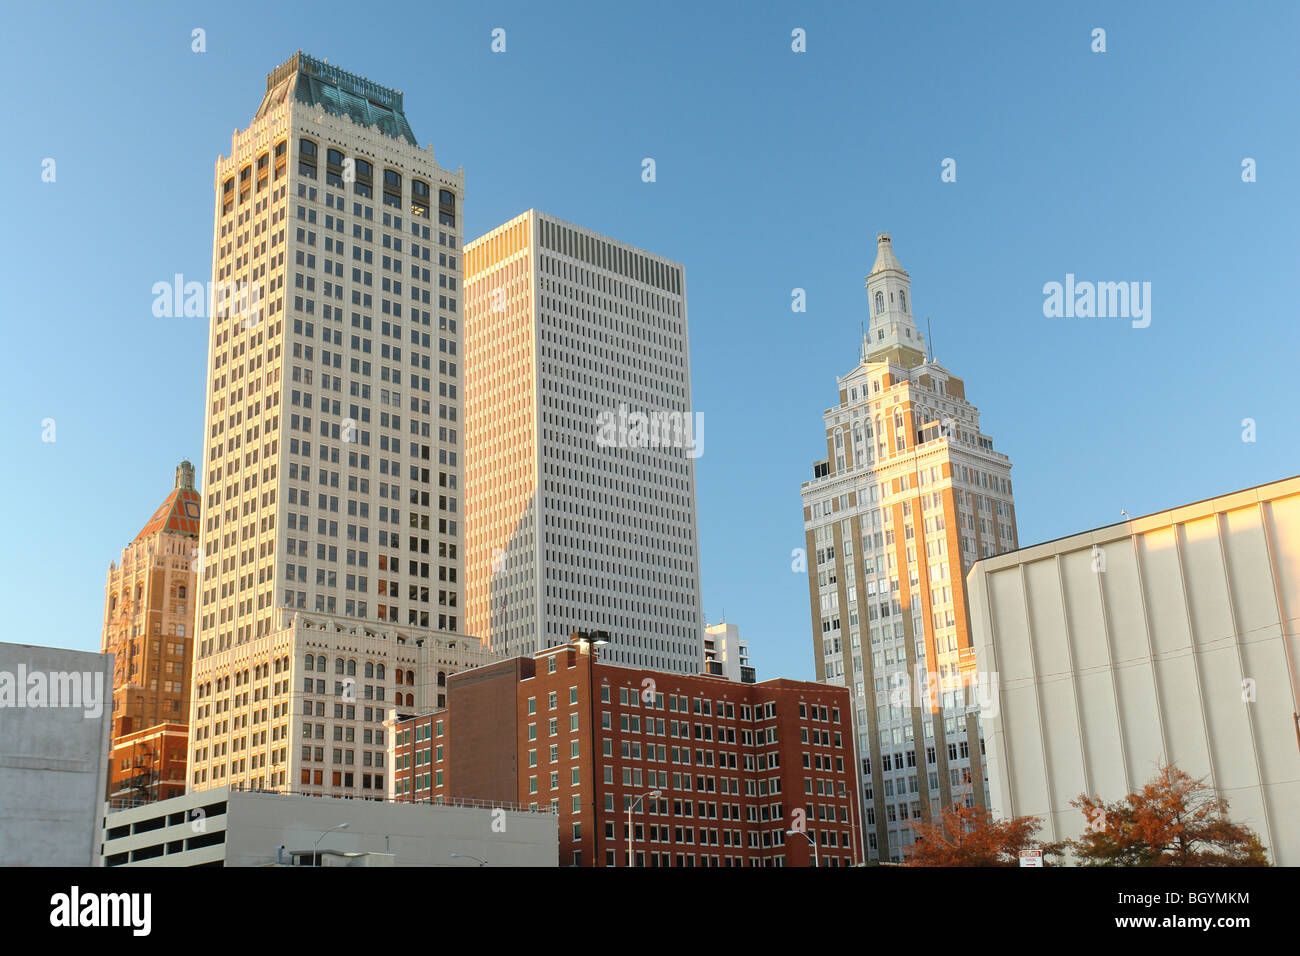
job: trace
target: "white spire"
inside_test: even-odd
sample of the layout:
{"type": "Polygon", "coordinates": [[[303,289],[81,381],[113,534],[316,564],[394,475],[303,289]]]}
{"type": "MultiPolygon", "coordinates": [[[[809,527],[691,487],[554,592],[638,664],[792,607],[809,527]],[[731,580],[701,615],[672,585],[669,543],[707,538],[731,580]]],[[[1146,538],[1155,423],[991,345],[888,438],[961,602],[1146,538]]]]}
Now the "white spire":
{"type": "Polygon", "coordinates": [[[864,345],[864,358],[868,361],[892,361],[910,368],[925,361],[925,343],[915,324],[910,299],[910,278],[894,254],[889,234],[883,233],[877,236],[877,255],[871,271],[865,279],[871,320],[864,345]]]}
{"type": "Polygon", "coordinates": [[[888,271],[894,271],[907,278],[908,274],[900,265],[892,249],[891,238],[887,232],[878,235],[877,257],[870,273],[873,276],[888,271]]]}

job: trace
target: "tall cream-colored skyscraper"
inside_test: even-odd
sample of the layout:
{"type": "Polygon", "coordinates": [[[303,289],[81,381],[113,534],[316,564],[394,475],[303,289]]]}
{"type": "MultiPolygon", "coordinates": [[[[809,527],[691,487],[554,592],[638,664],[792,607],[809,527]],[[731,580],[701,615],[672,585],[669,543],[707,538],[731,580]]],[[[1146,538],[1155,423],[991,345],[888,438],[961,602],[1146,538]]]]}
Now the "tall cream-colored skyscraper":
{"type": "Polygon", "coordinates": [[[232,135],[232,152],[215,163],[213,287],[235,292],[217,302],[211,315],[202,484],[198,639],[193,674],[190,787],[196,790],[225,784],[366,796],[385,792],[384,721],[387,707],[437,707],[447,673],[488,659],[478,642],[465,637],[462,605],[461,258],[463,175],[439,168],[431,147],[420,148],[405,116],[402,94],[300,53],[268,75],[265,94],[250,127],[232,135]]]}
{"type": "Polygon", "coordinates": [[[1016,548],[1017,536],[1009,460],[980,429],[978,410],[966,400],[964,382],[930,358],[913,317],[909,275],[896,260],[889,235],[882,235],[866,285],[871,317],[858,366],[838,380],[838,404],[824,412],[827,456],[814,464],[814,479],[802,485],[812,624],[818,679],[854,689],[864,786],[864,816],[871,858],[899,860],[913,839],[907,821],[926,819],[934,808],[957,801],[986,803],[978,714],[995,703],[980,698],[996,692],[992,677],[976,673],[964,576],[976,559],[1016,548]]]}
{"type": "Polygon", "coordinates": [[[601,652],[609,662],[697,674],[701,660],[701,612],[693,461],[703,449],[703,426],[691,405],[684,271],[681,265],[531,209],[467,245],[466,410],[466,473],[469,631],[487,640],[495,653],[526,655],[567,642],[572,631],[607,630],[611,644],[601,652]]]}

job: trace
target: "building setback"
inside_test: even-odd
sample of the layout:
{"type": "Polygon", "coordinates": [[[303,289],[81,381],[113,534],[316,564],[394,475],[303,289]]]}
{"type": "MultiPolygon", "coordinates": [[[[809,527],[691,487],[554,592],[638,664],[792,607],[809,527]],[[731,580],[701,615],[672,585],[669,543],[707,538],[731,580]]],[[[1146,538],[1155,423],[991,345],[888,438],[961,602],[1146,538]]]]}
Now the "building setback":
{"type": "Polygon", "coordinates": [[[979,669],[999,673],[1000,707],[983,718],[993,810],[1001,816],[1035,815],[1042,818],[1047,841],[1078,837],[1089,821],[1069,802],[1085,792],[1112,803],[1141,788],[1165,761],[1204,781],[1230,802],[1230,818],[1257,831],[1275,865],[1300,866],[1300,737],[1296,724],[1300,689],[1296,663],[1300,647],[1300,476],[1186,505],[979,561],[968,578],[979,669]]]}
{"type": "Polygon", "coordinates": [[[436,675],[487,659],[463,630],[460,381],[463,174],[439,168],[431,147],[420,148],[404,114],[402,94],[300,52],[267,76],[265,95],[249,128],[233,133],[231,154],[216,161],[212,280],[220,296],[211,315],[203,461],[200,600],[192,695],[191,789],[228,785],[359,796],[385,791],[383,711],[396,695],[436,705],[436,675]]]}
{"type": "Polygon", "coordinates": [[[735,681],[755,683],[755,669],[751,663],[747,641],[741,638],[737,625],[723,621],[717,624],[706,626],[703,641],[703,658],[701,672],[735,681]]]}
{"type": "Polygon", "coordinates": [[[198,554],[200,499],[194,485],[194,467],[186,460],[177,467],[174,488],[131,544],[124,548],[118,562],[111,563],[106,583],[102,651],[114,655],[112,718],[114,744],[109,763],[108,798],[133,802],[163,799],[186,792],[187,719],[190,712],[191,674],[196,606],[194,559],[198,554]]]}
{"type": "Polygon", "coordinates": [[[967,401],[964,382],[928,357],[910,305],[910,277],[897,261],[889,235],[880,235],[875,262],[866,282],[871,317],[858,366],[838,380],[838,404],[824,412],[826,456],[813,464],[814,478],[802,486],[812,628],[817,679],[852,689],[864,778],[863,800],[869,858],[900,861],[914,837],[909,821],[930,819],[940,806],[983,803],[986,799],[975,691],[979,680],[969,626],[963,573],[979,557],[1014,549],[1017,539],[1009,460],[980,429],[978,409],[967,401]]]}
{"type": "Polygon", "coordinates": [[[606,655],[612,663],[690,674],[699,669],[702,626],[694,470],[704,435],[692,413],[684,268],[679,264],[531,209],[466,245],[466,492],[469,631],[487,641],[498,657],[524,655],[567,642],[570,628],[607,629],[615,635],[606,655]]]}
{"type": "Polygon", "coordinates": [[[628,866],[627,813],[631,805],[635,866],[810,866],[814,860],[807,838],[786,836],[789,829],[800,829],[817,842],[820,866],[854,865],[862,861],[858,784],[848,690],[783,679],[748,685],[714,677],[625,668],[593,659],[590,642],[577,634],[573,643],[459,673],[449,680],[449,707],[429,714],[393,716],[391,739],[392,799],[425,802],[472,798],[554,809],[559,818],[559,865],[628,866]]]}

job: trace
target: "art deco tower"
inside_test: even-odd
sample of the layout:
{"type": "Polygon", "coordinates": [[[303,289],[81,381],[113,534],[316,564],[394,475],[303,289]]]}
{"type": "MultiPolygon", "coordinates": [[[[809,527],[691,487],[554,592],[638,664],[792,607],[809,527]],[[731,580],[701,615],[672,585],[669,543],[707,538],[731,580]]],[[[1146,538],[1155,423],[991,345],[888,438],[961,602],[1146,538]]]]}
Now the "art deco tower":
{"type": "Polygon", "coordinates": [[[467,245],[466,407],[468,612],[471,632],[488,641],[494,653],[527,656],[569,642],[571,631],[607,630],[611,641],[601,655],[612,663],[694,674],[700,669],[702,624],[694,469],[704,436],[691,404],[684,268],[679,264],[532,209],[467,245]]]}
{"type": "Polygon", "coordinates": [[[237,294],[211,315],[202,479],[200,602],[194,671],[190,787],[200,789],[226,784],[364,796],[385,792],[383,721],[390,706],[437,707],[447,672],[487,659],[476,642],[463,637],[460,346],[463,174],[438,167],[431,147],[420,148],[404,113],[402,94],[300,53],[268,75],[265,94],[250,127],[233,134],[232,152],[215,163],[213,284],[237,294]]]}
{"type": "Polygon", "coordinates": [[[872,858],[899,860],[913,838],[906,821],[927,818],[934,808],[957,801],[986,803],[978,713],[972,682],[976,677],[964,575],[976,559],[1018,547],[1009,461],[980,430],[978,410],[966,400],[964,382],[929,357],[913,316],[909,276],[895,257],[889,235],[882,235],[866,285],[871,317],[859,365],[838,380],[838,404],[824,412],[827,456],[814,464],[814,478],[802,486],[813,636],[818,680],[850,687],[855,695],[864,785],[864,821],[872,858]]]}

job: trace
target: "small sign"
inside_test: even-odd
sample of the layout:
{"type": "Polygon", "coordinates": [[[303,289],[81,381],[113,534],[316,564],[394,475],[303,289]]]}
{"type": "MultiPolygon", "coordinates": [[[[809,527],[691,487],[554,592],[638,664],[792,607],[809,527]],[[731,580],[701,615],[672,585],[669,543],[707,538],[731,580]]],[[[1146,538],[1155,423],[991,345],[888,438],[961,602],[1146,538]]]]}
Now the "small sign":
{"type": "Polygon", "coordinates": [[[1019,865],[1022,867],[1043,867],[1043,855],[1041,850],[1021,850],[1019,853],[1019,865]]]}

